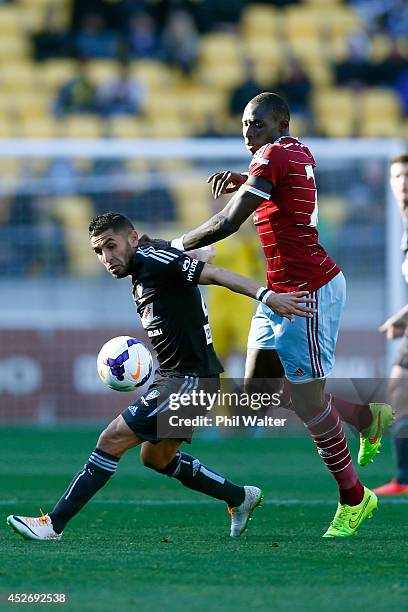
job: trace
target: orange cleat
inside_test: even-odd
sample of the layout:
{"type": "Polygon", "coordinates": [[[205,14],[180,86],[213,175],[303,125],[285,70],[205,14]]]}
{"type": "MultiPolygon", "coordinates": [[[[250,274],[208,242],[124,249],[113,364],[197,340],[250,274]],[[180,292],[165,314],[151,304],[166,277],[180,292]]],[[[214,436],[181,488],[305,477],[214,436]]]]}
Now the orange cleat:
{"type": "Polygon", "coordinates": [[[394,478],[391,481],[379,487],[373,489],[374,493],[381,496],[392,495],[408,495],[408,484],[402,484],[398,483],[394,478]]]}

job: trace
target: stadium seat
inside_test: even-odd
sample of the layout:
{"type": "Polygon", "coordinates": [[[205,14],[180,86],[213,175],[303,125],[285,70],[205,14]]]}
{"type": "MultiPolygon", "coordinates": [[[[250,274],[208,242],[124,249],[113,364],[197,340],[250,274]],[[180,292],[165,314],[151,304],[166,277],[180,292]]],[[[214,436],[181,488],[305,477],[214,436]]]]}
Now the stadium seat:
{"type": "Polygon", "coordinates": [[[84,197],[79,197],[68,196],[66,197],[56,197],[53,209],[54,215],[63,223],[68,254],[69,268],[69,273],[82,276],[87,276],[96,274],[99,270],[99,265],[97,260],[89,246],[89,240],[87,231],[90,219],[94,216],[94,208],[90,200],[84,197]]]}
{"type": "Polygon", "coordinates": [[[92,81],[98,86],[105,82],[110,80],[115,77],[118,73],[118,62],[111,60],[94,60],[88,63],[88,73],[92,81]]]}
{"type": "Polygon", "coordinates": [[[299,37],[302,39],[320,39],[320,23],[319,16],[315,10],[311,10],[306,6],[289,6],[284,12],[284,22],[283,29],[288,39],[292,41],[299,37]]]}
{"type": "Polygon", "coordinates": [[[0,35],[0,58],[4,65],[11,62],[27,59],[30,57],[31,49],[29,41],[23,34],[16,36],[11,35],[7,33],[7,34],[0,35]]]}
{"type": "Polygon", "coordinates": [[[177,138],[186,138],[194,135],[194,125],[185,118],[181,119],[175,117],[171,118],[165,118],[157,117],[153,120],[149,121],[146,127],[146,137],[170,139],[177,138]]]}
{"type": "Polygon", "coordinates": [[[116,138],[124,139],[143,138],[145,134],[145,128],[143,120],[141,119],[125,116],[117,116],[110,119],[108,123],[108,131],[111,137],[116,138]]]}
{"type": "Polygon", "coordinates": [[[3,86],[7,92],[25,92],[38,90],[38,84],[39,74],[35,65],[28,61],[17,61],[6,62],[1,65],[0,76],[3,86]]]}
{"type": "Polygon", "coordinates": [[[21,120],[48,119],[52,103],[52,101],[47,96],[42,94],[38,89],[22,93],[18,92],[14,94],[10,93],[11,94],[6,98],[10,108],[21,120]]]}
{"type": "Polygon", "coordinates": [[[199,48],[199,60],[201,65],[216,65],[221,64],[228,65],[237,62],[240,58],[240,51],[238,39],[235,35],[223,33],[211,33],[202,36],[199,48]]]}
{"type": "Polygon", "coordinates": [[[68,59],[55,59],[51,60],[47,60],[41,64],[41,83],[45,90],[53,94],[64,84],[75,76],[75,61],[68,59]]]}
{"type": "Polygon", "coordinates": [[[280,12],[275,7],[258,4],[248,4],[243,10],[240,22],[240,33],[246,38],[251,38],[256,39],[257,37],[270,38],[272,39],[278,35],[281,18],[280,12]]]}
{"type": "Polygon", "coordinates": [[[74,116],[70,116],[65,119],[62,124],[62,129],[63,135],[67,138],[82,138],[86,139],[101,138],[106,135],[108,128],[108,124],[103,120],[93,115],[76,115],[74,116]]]}
{"type": "Polygon", "coordinates": [[[401,123],[395,117],[383,115],[378,117],[363,116],[359,125],[358,134],[359,136],[369,138],[395,138],[401,136],[400,129],[401,123]]]}
{"type": "Polygon", "coordinates": [[[13,35],[17,37],[21,35],[21,12],[18,6],[14,5],[0,5],[0,36],[13,36],[13,35]]]}
{"type": "Polygon", "coordinates": [[[312,96],[312,106],[314,113],[316,126],[323,135],[330,137],[348,137],[353,136],[355,119],[355,108],[356,102],[355,95],[352,91],[345,88],[329,88],[315,91],[312,96]]]}
{"type": "Polygon", "coordinates": [[[20,126],[21,136],[27,138],[39,139],[56,138],[62,136],[62,131],[61,122],[50,116],[47,116],[42,118],[23,118],[20,126]]]}
{"type": "MultiPolygon", "coordinates": [[[[16,158],[0,157],[0,180],[15,180],[21,175],[22,161],[16,158]]],[[[0,137],[8,137],[6,134],[5,136],[2,129],[4,124],[0,123],[0,137]]]]}
{"type": "Polygon", "coordinates": [[[241,83],[245,76],[242,62],[238,62],[226,65],[222,64],[216,65],[199,65],[196,70],[196,79],[199,84],[204,85],[218,89],[221,91],[229,90],[241,83]]]}
{"type": "Polygon", "coordinates": [[[168,91],[175,85],[178,78],[178,74],[177,70],[168,67],[160,61],[154,60],[140,60],[142,61],[132,62],[131,73],[134,78],[138,79],[147,86],[149,92],[154,92],[161,89],[167,89],[168,91]]]}
{"type": "Polygon", "coordinates": [[[178,212],[177,216],[183,231],[202,223],[202,221],[208,217],[210,210],[209,204],[211,195],[208,185],[204,182],[200,180],[181,182],[173,187],[173,192],[176,196],[177,208],[178,212]],[[192,194],[194,194],[194,198],[192,201],[192,194]]]}
{"type": "Polygon", "coordinates": [[[384,88],[369,88],[360,96],[361,112],[362,116],[374,121],[376,120],[380,121],[384,118],[390,118],[396,121],[400,119],[401,113],[401,104],[398,96],[392,89],[384,88]]]}

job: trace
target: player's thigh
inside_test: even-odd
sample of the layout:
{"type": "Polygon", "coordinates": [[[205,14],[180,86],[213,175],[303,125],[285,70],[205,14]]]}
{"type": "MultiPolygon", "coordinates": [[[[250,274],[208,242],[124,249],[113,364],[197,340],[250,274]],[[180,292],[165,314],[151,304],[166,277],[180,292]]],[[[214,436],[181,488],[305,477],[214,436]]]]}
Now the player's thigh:
{"type": "Polygon", "coordinates": [[[246,356],[245,373],[245,389],[247,393],[258,392],[279,393],[283,386],[284,370],[278,354],[275,350],[268,350],[253,348],[248,348],[246,356]]]}
{"type": "Polygon", "coordinates": [[[408,368],[395,364],[391,371],[388,392],[389,390],[389,400],[396,411],[396,417],[400,418],[408,416],[408,368]]]}
{"type": "Polygon", "coordinates": [[[141,449],[141,460],[144,465],[153,469],[163,469],[171,462],[175,455],[183,440],[179,439],[164,439],[156,444],[147,441],[142,444],[141,449]]]}
{"type": "Polygon", "coordinates": [[[324,379],[330,374],[334,366],[334,357],[341,317],[345,301],[345,279],[341,272],[328,283],[309,295],[316,300],[315,304],[316,312],[312,318],[307,318],[295,316],[292,321],[284,318],[276,323],[272,321],[275,331],[276,345],[287,379],[294,383],[304,383],[319,379],[324,379]]]}
{"type": "Polygon", "coordinates": [[[312,419],[321,412],[324,401],[324,397],[325,379],[312,380],[314,381],[298,384],[288,382],[291,398],[295,413],[302,421],[306,422],[312,419]]]}
{"type": "Polygon", "coordinates": [[[123,418],[122,415],[117,416],[100,435],[97,444],[97,448],[118,457],[122,456],[127,450],[136,446],[143,441],[132,431],[123,418]]]}

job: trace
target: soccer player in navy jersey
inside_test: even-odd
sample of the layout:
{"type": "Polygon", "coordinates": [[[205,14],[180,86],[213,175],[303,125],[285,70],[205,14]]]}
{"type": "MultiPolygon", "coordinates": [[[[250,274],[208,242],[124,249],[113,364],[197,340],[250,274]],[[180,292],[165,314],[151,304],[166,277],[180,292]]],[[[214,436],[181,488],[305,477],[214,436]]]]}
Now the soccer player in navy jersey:
{"type": "Polygon", "coordinates": [[[197,228],[172,241],[172,245],[186,251],[214,243],[235,233],[251,214],[267,260],[267,290],[285,293],[304,289],[315,299],[317,312],[313,318],[302,319],[295,316],[293,323],[269,311],[260,303],[252,321],[248,342],[246,378],[256,377],[269,378],[284,374],[288,380],[293,407],[308,429],[324,462],[337,481],[340,499],[335,516],[323,537],[347,537],[356,533],[359,526],[377,507],[377,499],[374,493],[362,485],[354,468],[342,425],[342,418],[355,425],[360,432],[359,464],[366,465],[379,449],[383,432],[392,420],[392,408],[386,404],[355,405],[336,398],[336,409],[331,397],[324,394],[325,380],[332,370],[341,314],[345,300],[345,279],[340,269],[319,243],[317,227],[318,214],[316,185],[314,175],[315,161],[309,148],[289,133],[290,114],[286,102],[277,94],[265,92],[252,99],[245,108],[242,120],[245,144],[252,157],[248,173],[219,172],[208,177],[215,197],[225,193],[237,192],[222,210],[197,228]]]}
{"type": "Polygon", "coordinates": [[[189,396],[198,391],[217,392],[222,367],[214,350],[206,308],[197,284],[217,284],[256,299],[269,306],[280,316],[292,320],[293,316],[310,317],[315,309],[304,302],[313,303],[306,291],[280,294],[265,290],[255,281],[188,256],[172,247],[139,246],[138,236],[130,220],[119,213],[106,213],[93,219],[89,228],[91,246],[100,261],[115,279],[132,276],[132,293],[139,315],[156,351],[159,364],[154,380],[145,394],[114,419],[102,433],[86,464],[76,475],[52,511],[39,517],[11,515],[6,520],[17,533],[30,540],[60,540],[65,526],[108,481],[113,476],[124,453],[141,444],[141,458],[144,465],[162,474],[176,479],[189,488],[226,502],[231,516],[231,537],[237,537],[246,529],[250,516],[262,499],[261,489],[254,486],[241,486],[233,483],[189,454],[178,450],[183,441],[191,442],[192,429],[188,426],[177,431],[168,429],[172,397],[189,396]]]}

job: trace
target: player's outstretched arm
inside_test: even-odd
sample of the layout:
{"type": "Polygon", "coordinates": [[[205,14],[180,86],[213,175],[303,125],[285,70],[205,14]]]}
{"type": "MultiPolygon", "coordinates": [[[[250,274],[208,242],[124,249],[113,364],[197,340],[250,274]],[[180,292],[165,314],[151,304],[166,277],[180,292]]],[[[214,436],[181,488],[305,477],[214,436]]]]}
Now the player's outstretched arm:
{"type": "Polygon", "coordinates": [[[251,279],[228,270],[214,266],[206,263],[200,275],[199,284],[224,286],[234,292],[242,294],[254,299],[260,300],[266,304],[278,315],[292,320],[294,315],[305,317],[312,317],[314,312],[313,303],[315,300],[310,298],[308,291],[300,291],[289,293],[275,293],[263,287],[259,287],[259,284],[251,279]]]}
{"type": "Polygon", "coordinates": [[[219,196],[237,191],[241,185],[245,183],[248,178],[248,174],[244,174],[227,170],[228,171],[219,172],[211,174],[207,179],[207,183],[211,183],[211,188],[214,199],[217,199],[219,196]]]}
{"type": "Polygon", "coordinates": [[[245,220],[249,217],[265,199],[249,191],[241,190],[235,194],[223,209],[197,228],[172,241],[172,246],[181,250],[187,251],[212,244],[229,236],[237,231],[245,220]]]}

